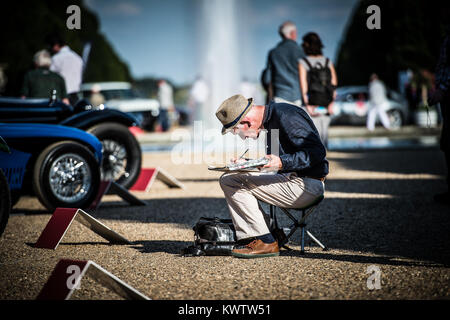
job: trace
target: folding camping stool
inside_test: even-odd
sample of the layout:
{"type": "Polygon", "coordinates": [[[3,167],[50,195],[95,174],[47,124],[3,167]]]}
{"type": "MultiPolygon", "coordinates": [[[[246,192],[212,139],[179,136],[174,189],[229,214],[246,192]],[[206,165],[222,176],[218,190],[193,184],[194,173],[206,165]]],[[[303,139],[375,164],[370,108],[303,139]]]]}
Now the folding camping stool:
{"type": "MultiPolygon", "coordinates": [[[[325,251],[329,249],[317,239],[310,231],[306,229],[306,220],[309,215],[313,212],[318,205],[324,198],[323,194],[322,196],[318,197],[315,201],[307,206],[299,208],[292,208],[288,209],[280,207],[277,207],[282,210],[293,223],[289,228],[289,232],[287,236],[286,236],[288,241],[290,238],[298,228],[300,228],[301,234],[301,249],[300,253],[303,254],[305,253],[304,249],[305,237],[307,235],[325,251]],[[301,212],[301,217],[298,221],[294,216],[289,210],[295,210],[301,212]]],[[[270,217],[274,224],[275,228],[278,228],[278,225],[276,217],[276,206],[270,204],[270,217]]],[[[283,244],[283,248],[290,249],[284,245],[283,244]]]]}

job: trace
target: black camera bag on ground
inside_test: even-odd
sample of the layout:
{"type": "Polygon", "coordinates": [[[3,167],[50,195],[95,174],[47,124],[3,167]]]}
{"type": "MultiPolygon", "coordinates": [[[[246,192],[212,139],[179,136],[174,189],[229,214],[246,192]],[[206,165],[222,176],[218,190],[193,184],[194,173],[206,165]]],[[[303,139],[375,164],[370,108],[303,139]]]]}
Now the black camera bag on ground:
{"type": "MultiPolygon", "coordinates": [[[[182,250],[182,254],[186,256],[200,256],[204,255],[213,256],[230,256],[234,247],[238,244],[235,229],[231,219],[221,219],[217,217],[212,218],[201,217],[193,228],[195,234],[194,237],[194,244],[182,250]]],[[[271,233],[278,242],[279,247],[283,246],[288,241],[282,229],[278,228],[278,224],[275,217],[274,222],[268,215],[264,215],[267,224],[270,228],[271,233]]]]}
{"type": "Polygon", "coordinates": [[[232,250],[236,244],[236,236],[234,227],[231,219],[221,219],[217,217],[211,218],[201,217],[193,228],[195,233],[194,238],[194,245],[188,247],[183,250],[183,254],[185,255],[202,256],[200,255],[224,256],[231,255],[232,250]]]}

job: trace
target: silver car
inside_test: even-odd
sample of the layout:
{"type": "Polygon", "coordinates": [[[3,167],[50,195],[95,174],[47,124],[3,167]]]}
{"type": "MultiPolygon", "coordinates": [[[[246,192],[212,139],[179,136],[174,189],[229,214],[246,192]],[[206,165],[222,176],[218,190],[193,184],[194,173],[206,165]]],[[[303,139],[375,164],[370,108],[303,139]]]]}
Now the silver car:
{"type": "MultiPolygon", "coordinates": [[[[334,114],[331,118],[331,124],[365,124],[366,122],[369,108],[368,97],[368,86],[349,86],[347,87],[339,87],[337,90],[337,95],[333,107],[334,114]]],[[[391,128],[399,128],[406,123],[409,118],[409,109],[407,101],[398,93],[390,89],[386,88],[387,96],[389,102],[385,108],[390,120],[391,128]]]]}
{"type": "Polygon", "coordinates": [[[80,89],[82,97],[90,101],[94,90],[103,95],[104,103],[109,108],[132,114],[139,120],[144,129],[151,131],[159,115],[159,102],[155,99],[143,98],[133,89],[131,84],[127,82],[100,82],[96,83],[86,83],[82,84],[80,89]]]}

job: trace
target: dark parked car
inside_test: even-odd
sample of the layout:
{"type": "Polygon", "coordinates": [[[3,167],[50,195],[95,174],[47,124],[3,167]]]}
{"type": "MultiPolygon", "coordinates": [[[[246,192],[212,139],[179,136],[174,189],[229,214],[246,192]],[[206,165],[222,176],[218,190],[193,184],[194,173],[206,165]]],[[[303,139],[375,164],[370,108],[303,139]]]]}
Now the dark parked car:
{"type": "Polygon", "coordinates": [[[44,206],[51,211],[58,207],[64,207],[85,208],[92,204],[98,192],[100,181],[100,167],[102,159],[102,144],[95,136],[78,129],[57,125],[33,124],[8,124],[0,123],[0,135],[6,142],[9,147],[10,152],[0,152],[0,168],[4,174],[8,183],[11,194],[11,206],[15,204],[23,194],[35,194],[44,206]]]}
{"type": "Polygon", "coordinates": [[[74,107],[52,99],[25,99],[0,97],[0,122],[7,123],[48,123],[74,127],[92,133],[102,142],[104,159],[101,170],[102,180],[114,180],[129,189],[138,178],[141,168],[141,147],[134,136],[127,127],[138,125],[138,121],[132,116],[119,111],[106,108],[94,108],[83,99],[74,107]]]}

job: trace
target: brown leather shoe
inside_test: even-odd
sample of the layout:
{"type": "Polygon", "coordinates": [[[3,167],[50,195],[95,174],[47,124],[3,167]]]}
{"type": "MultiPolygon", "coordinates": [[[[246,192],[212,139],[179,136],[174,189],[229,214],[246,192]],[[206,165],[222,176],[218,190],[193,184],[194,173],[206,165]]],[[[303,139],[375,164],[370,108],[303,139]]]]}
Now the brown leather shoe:
{"type": "Polygon", "coordinates": [[[232,249],[232,255],[239,258],[257,258],[277,256],[279,255],[279,250],[278,245],[276,241],[272,243],[267,244],[262,241],[258,239],[253,241],[241,249],[232,249]]]}

